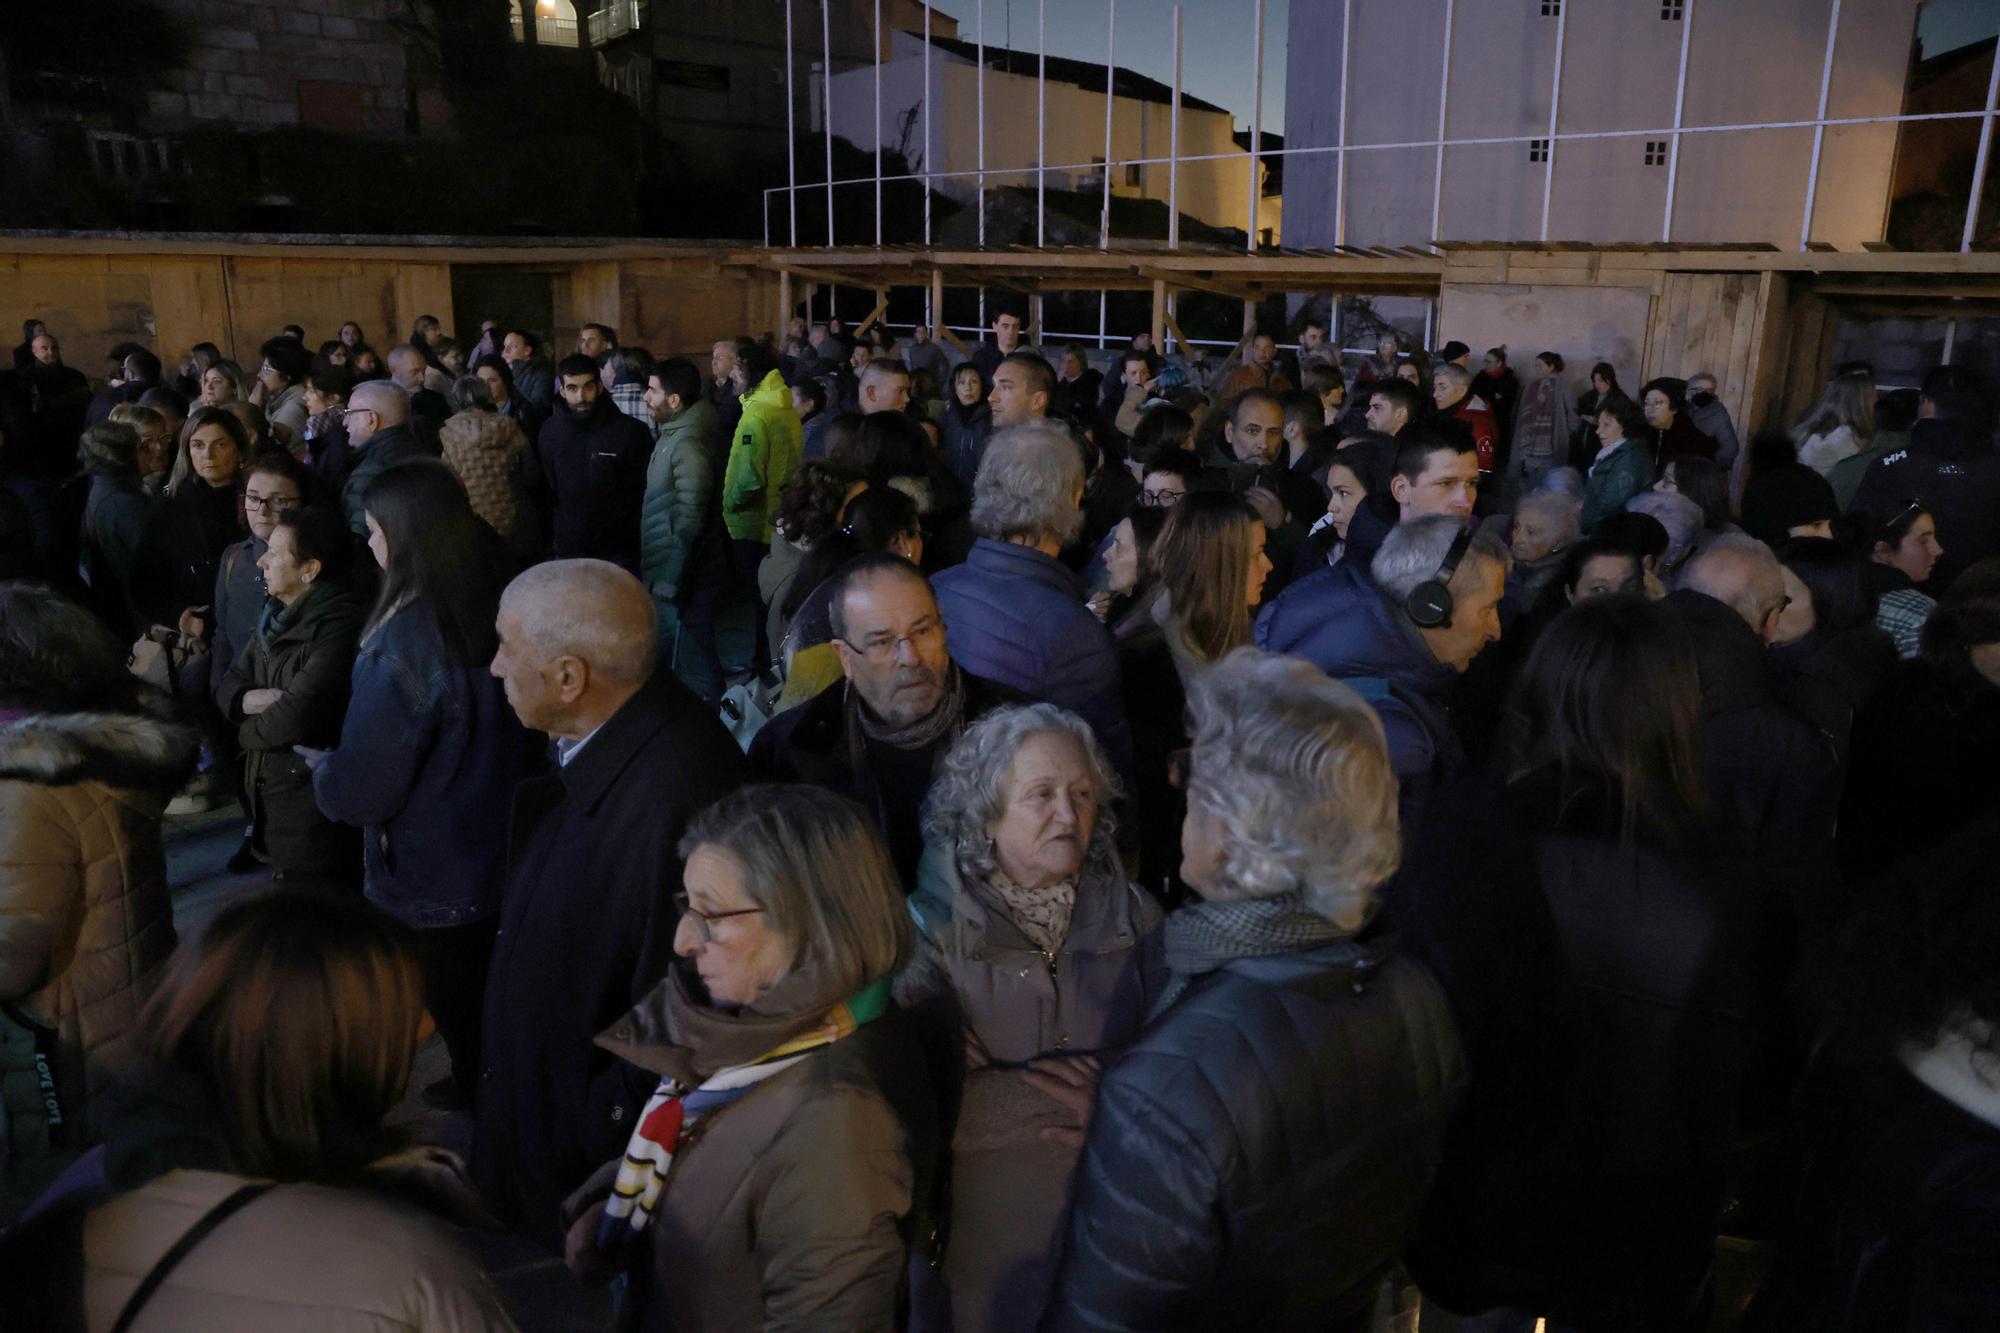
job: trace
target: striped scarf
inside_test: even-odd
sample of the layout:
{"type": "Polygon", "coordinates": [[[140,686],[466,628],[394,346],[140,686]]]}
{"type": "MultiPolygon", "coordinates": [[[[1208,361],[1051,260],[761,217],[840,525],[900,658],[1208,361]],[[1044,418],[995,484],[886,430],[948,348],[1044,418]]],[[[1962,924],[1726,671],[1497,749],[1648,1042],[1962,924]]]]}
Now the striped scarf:
{"type": "Polygon", "coordinates": [[[638,1244],[654,1215],[677,1153],[690,1139],[698,1121],[748,1094],[755,1086],[802,1061],[810,1052],[845,1038],[886,1011],[890,992],[889,978],[882,978],[831,1010],[820,1024],[748,1063],[721,1069],[690,1090],[673,1079],[663,1079],[647,1102],[627,1147],[595,1239],[602,1256],[624,1267],[638,1254],[638,1244]]]}

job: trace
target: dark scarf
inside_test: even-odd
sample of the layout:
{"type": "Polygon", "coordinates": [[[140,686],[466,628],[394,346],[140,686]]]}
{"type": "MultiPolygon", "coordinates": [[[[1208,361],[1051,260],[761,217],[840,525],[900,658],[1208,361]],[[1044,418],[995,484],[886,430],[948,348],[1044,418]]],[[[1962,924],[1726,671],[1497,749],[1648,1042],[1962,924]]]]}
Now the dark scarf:
{"type": "Polygon", "coordinates": [[[274,597],[267,598],[259,619],[256,634],[260,647],[268,653],[273,642],[298,623],[305,610],[324,585],[312,584],[290,607],[274,597]]]}
{"type": "Polygon", "coordinates": [[[1346,938],[1354,933],[1307,909],[1297,891],[1269,898],[1220,901],[1192,900],[1167,917],[1164,934],[1164,960],[1172,975],[1149,1016],[1155,1019],[1172,1006],[1195,980],[1235,960],[1304,951],[1346,938]]]}
{"type": "Polygon", "coordinates": [[[657,988],[628,1019],[632,1031],[601,1038],[598,1044],[650,1072],[692,1089],[720,1070],[752,1062],[824,1021],[831,1008],[845,998],[828,985],[817,962],[804,961],[750,1005],[732,1012],[714,1006],[690,984],[696,974],[689,963],[677,962],[657,988]]]}
{"type": "Polygon", "coordinates": [[[863,748],[867,742],[902,750],[924,749],[943,741],[954,740],[963,728],[966,693],[962,672],[955,663],[949,666],[945,690],[937,706],[927,715],[900,727],[892,727],[880,719],[850,684],[846,688],[844,703],[850,746],[857,758],[866,758],[863,748]]]}

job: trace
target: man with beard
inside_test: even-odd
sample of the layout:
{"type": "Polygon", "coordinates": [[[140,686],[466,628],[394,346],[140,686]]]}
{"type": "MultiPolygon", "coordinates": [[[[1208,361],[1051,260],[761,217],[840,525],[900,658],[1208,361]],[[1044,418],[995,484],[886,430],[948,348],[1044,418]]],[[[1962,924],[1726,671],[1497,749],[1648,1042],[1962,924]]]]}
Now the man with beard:
{"type": "Polygon", "coordinates": [[[844,678],[803,704],[778,715],[759,731],[749,755],[756,780],[811,783],[854,799],[874,814],[906,890],[914,886],[923,844],[919,815],[939,760],[968,724],[999,704],[1021,701],[1012,691],[963,671],[948,655],[944,624],[928,581],[914,565],[890,553],[860,557],[835,574],[829,613],[844,678]]]}
{"type": "Polygon", "coordinates": [[[588,357],[573,353],[558,365],[561,406],[545,425],[536,444],[554,502],[553,553],[556,559],[595,558],[610,561],[636,574],[640,563],[640,518],[653,442],[652,431],[617,408],[602,387],[598,365],[588,357]]]}

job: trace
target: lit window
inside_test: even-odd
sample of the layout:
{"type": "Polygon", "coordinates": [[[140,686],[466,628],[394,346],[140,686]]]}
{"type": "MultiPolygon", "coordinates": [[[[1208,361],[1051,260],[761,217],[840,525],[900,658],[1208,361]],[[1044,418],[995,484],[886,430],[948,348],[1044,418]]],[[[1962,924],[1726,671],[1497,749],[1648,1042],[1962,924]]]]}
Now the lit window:
{"type": "Polygon", "coordinates": [[[1549,139],[1530,139],[1529,144],[1529,162],[1534,163],[1546,163],[1549,158],[1549,139]]]}
{"type": "Polygon", "coordinates": [[[1684,18],[1685,6],[1684,0],[1662,0],[1660,17],[1664,21],[1680,21],[1684,18]]]}
{"type": "Polygon", "coordinates": [[[1651,167],[1663,166],[1667,163],[1667,141],[1645,141],[1644,150],[1644,165],[1651,167]]]}
{"type": "Polygon", "coordinates": [[[1540,8],[1541,16],[1546,17],[1558,17],[1561,12],[1561,0],[1541,0],[1540,8]]]}

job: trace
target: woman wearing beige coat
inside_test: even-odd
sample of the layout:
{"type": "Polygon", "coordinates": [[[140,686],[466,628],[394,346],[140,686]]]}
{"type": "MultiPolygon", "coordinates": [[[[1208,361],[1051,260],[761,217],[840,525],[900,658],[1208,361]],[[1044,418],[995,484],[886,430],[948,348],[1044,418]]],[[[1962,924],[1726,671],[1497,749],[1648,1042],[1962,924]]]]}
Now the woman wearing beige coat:
{"type": "Polygon", "coordinates": [[[195,731],[143,712],[121,647],[85,609],[31,584],[0,584],[0,1223],[16,1213],[101,1132],[98,1102],[120,1067],[140,1005],[174,943],[160,825],[163,808],[191,773],[199,749],[195,731]]]}
{"type": "Polygon", "coordinates": [[[1051,704],[1001,707],[973,725],[949,752],[931,789],[925,816],[927,848],[909,907],[919,926],[919,953],[898,991],[950,1034],[941,1044],[965,1056],[950,1158],[950,1216],[942,1265],[955,1333],[1034,1327],[1046,1302],[1070,1184],[1100,1065],[1136,1038],[1166,979],[1161,947],[1163,916],[1157,904],[1128,881],[1118,859],[1108,807],[1118,794],[1116,779],[1087,722],[1051,704]]]}

